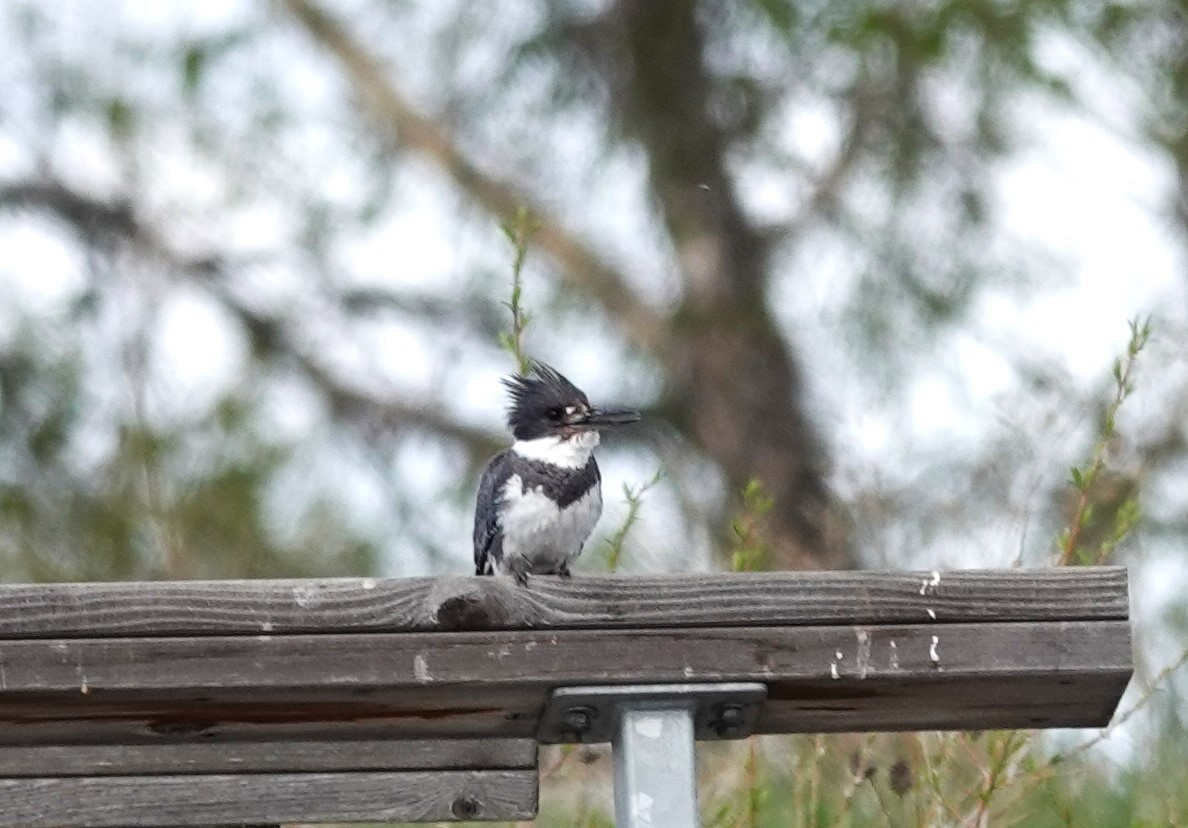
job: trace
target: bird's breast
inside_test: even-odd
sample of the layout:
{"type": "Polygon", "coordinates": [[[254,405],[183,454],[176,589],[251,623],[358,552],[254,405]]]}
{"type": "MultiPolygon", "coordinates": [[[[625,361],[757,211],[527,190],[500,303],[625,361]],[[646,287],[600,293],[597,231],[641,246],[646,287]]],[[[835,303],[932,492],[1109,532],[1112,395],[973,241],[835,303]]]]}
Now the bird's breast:
{"type": "Polygon", "coordinates": [[[524,487],[521,477],[514,475],[506,482],[502,496],[501,525],[505,555],[513,557],[526,556],[536,561],[549,560],[567,563],[577,556],[600,516],[602,505],[600,486],[596,483],[580,496],[563,506],[547,494],[543,486],[524,487]]]}

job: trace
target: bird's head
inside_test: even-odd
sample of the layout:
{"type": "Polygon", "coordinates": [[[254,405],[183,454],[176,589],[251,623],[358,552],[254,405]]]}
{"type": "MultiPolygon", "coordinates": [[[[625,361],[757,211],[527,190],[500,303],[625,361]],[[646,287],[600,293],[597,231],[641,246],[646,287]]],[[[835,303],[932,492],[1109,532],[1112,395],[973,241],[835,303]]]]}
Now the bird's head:
{"type": "Polygon", "coordinates": [[[509,393],[508,425],[517,440],[532,440],[545,437],[569,438],[579,434],[637,421],[641,416],[634,410],[619,408],[598,408],[591,406],[586,394],[553,368],[533,360],[527,373],[504,378],[503,382],[509,393]]]}

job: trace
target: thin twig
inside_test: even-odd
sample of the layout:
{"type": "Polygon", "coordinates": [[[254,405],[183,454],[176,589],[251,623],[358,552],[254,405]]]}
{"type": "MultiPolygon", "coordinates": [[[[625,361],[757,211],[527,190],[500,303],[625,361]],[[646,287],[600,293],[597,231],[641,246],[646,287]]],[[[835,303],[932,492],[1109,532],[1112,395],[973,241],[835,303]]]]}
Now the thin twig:
{"type": "Polygon", "coordinates": [[[1169,678],[1171,674],[1188,663],[1188,649],[1186,649],[1177,660],[1166,667],[1156,675],[1149,686],[1135,703],[1126,712],[1116,715],[1107,727],[1102,729],[1099,734],[1064,753],[1055,755],[1049,764],[1054,765],[1085,752],[1106,739],[1119,727],[1126,722],[1147,705],[1156,692],[1160,689],[1160,685],[1169,678]]]}
{"type": "Polygon", "coordinates": [[[516,359],[518,371],[522,374],[526,374],[530,367],[530,361],[527,356],[523,344],[523,336],[530,319],[522,303],[523,285],[522,276],[531,238],[539,228],[539,224],[523,206],[516,210],[514,218],[501,224],[501,228],[505,236],[513,246],[515,253],[513,262],[511,299],[503,304],[509,309],[512,319],[512,331],[500,334],[500,341],[503,346],[516,359]]]}
{"type": "MultiPolygon", "coordinates": [[[[1107,407],[1099,436],[1095,444],[1091,459],[1085,467],[1074,467],[1071,471],[1071,483],[1079,492],[1076,509],[1068,527],[1061,535],[1059,565],[1066,566],[1071,563],[1078,548],[1079,538],[1091,512],[1090,497],[1093,485],[1104,466],[1108,445],[1116,434],[1116,418],[1121,406],[1134,390],[1132,375],[1137,359],[1150,337],[1150,320],[1140,323],[1134,319],[1129,323],[1131,334],[1125,358],[1116,358],[1113,367],[1115,390],[1113,398],[1107,407]]],[[[1120,508],[1115,520],[1115,527],[1096,557],[1098,563],[1102,563],[1109,553],[1126,535],[1137,520],[1137,503],[1131,509],[1120,508]]]]}
{"type": "Polygon", "coordinates": [[[620,565],[624,546],[626,538],[638,520],[643,495],[649,490],[659,483],[663,476],[662,469],[658,468],[655,474],[646,482],[634,488],[627,484],[623,486],[624,497],[628,505],[627,513],[622,523],[612,536],[608,539],[605,557],[607,571],[612,572],[616,571],[620,565]]]}

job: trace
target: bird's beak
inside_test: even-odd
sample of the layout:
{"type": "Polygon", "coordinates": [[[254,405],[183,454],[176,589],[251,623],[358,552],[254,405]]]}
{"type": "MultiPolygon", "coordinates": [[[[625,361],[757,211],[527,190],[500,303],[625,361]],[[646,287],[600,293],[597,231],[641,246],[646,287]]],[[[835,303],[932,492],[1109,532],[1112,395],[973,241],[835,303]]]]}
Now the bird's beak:
{"type": "Polygon", "coordinates": [[[598,430],[612,426],[632,423],[641,420],[639,412],[630,409],[620,408],[595,408],[578,417],[572,424],[585,429],[598,430]]]}

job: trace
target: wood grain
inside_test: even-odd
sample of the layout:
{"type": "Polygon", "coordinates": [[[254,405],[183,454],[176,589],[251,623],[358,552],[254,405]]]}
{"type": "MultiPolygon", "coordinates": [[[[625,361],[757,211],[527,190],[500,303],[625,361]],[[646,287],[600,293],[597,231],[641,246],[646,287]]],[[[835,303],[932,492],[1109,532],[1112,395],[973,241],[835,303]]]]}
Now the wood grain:
{"type": "Polygon", "coordinates": [[[452,770],[535,769],[537,757],[536,741],[524,739],[428,740],[402,739],[341,739],[313,740],[225,741],[218,743],[137,743],[16,745],[0,748],[0,777],[21,777],[249,773],[276,773],[447,769],[452,770]]]}
{"type": "Polygon", "coordinates": [[[747,573],[641,577],[577,577],[570,581],[541,576],[522,589],[504,579],[465,577],[397,579],[345,579],[0,585],[0,638],[96,637],[361,632],[410,632],[515,629],[641,629],[725,626],[848,624],[908,624],[932,620],[929,611],[941,622],[1120,620],[1128,616],[1126,571],[1119,567],[943,572],[935,585],[933,573],[875,572],[747,573]]]}
{"type": "Polygon", "coordinates": [[[1107,723],[1131,675],[1126,572],[1104,568],[936,573],[777,573],[639,578],[534,578],[528,588],[491,578],[369,579],[106,584],[0,585],[0,826],[138,825],[530,818],[536,809],[535,734],[541,711],[555,687],[594,684],[760,681],[769,691],[757,728],[760,733],[1101,726],[1107,723]]]}
{"type": "Polygon", "coordinates": [[[964,718],[972,707],[1007,699],[997,726],[1033,726],[1034,708],[1066,708],[1056,720],[1062,727],[1103,725],[1131,673],[1129,626],[1123,621],[879,626],[709,628],[705,629],[412,634],[318,635],[9,641],[0,646],[3,687],[0,704],[0,740],[18,744],[36,737],[38,723],[75,727],[151,717],[162,734],[224,733],[237,721],[267,733],[270,725],[337,723],[371,724],[386,736],[529,737],[549,689],[566,685],[623,683],[761,681],[770,687],[762,728],[768,733],[794,729],[838,729],[828,724],[830,704],[847,713],[846,724],[861,730],[910,726],[929,729],[974,727],[964,718]],[[948,695],[881,713],[886,698],[925,698],[927,689],[943,684],[948,695]],[[1067,704],[1073,688],[1079,693],[1077,706],[1067,704]]]}
{"type": "Polygon", "coordinates": [[[458,695],[481,705],[484,685],[548,685],[685,681],[811,680],[830,677],[872,679],[964,674],[1089,672],[1129,664],[1129,628],[1125,622],[944,624],[876,627],[751,627],[695,629],[431,634],[313,635],[9,641],[0,646],[1,689],[4,694],[34,693],[76,696],[81,707],[98,702],[107,692],[198,693],[211,700],[233,691],[304,690],[357,699],[361,691],[423,689],[435,704],[458,695]],[[930,659],[936,638],[937,660],[930,659]]]}
{"type": "Polygon", "coordinates": [[[425,772],[145,776],[0,779],[0,825],[28,828],[71,828],[75,826],[181,826],[287,822],[446,821],[461,819],[530,819],[536,814],[537,782],[535,770],[512,771],[441,771],[425,772]]]}
{"type": "MultiPolygon", "coordinates": [[[[1104,727],[1127,683],[1126,674],[1097,676],[1030,676],[1023,680],[1006,676],[860,685],[853,682],[781,682],[769,684],[770,695],[758,725],[761,733],[867,732],[913,730],[977,730],[1017,728],[1104,727]]],[[[318,739],[402,739],[412,732],[428,739],[443,736],[460,738],[477,733],[516,739],[531,738],[548,693],[523,688],[520,702],[474,710],[465,715],[425,715],[393,705],[385,711],[360,706],[349,718],[326,720],[319,711],[326,707],[307,708],[294,712],[282,706],[273,708],[268,723],[225,707],[213,717],[204,704],[176,702],[91,711],[87,718],[24,716],[0,726],[2,740],[19,745],[52,744],[172,743],[182,739],[222,744],[245,740],[318,739]]],[[[352,707],[342,704],[334,713],[349,713],[352,707]]]]}

